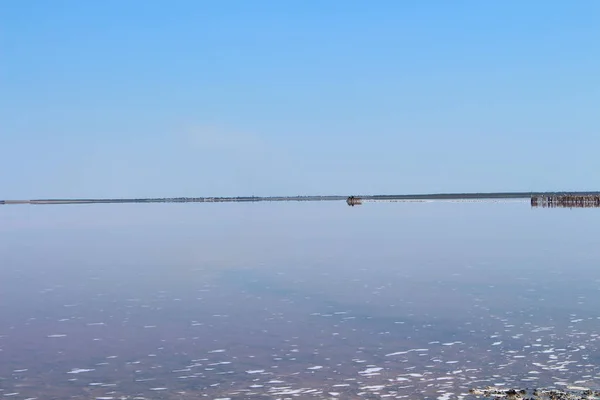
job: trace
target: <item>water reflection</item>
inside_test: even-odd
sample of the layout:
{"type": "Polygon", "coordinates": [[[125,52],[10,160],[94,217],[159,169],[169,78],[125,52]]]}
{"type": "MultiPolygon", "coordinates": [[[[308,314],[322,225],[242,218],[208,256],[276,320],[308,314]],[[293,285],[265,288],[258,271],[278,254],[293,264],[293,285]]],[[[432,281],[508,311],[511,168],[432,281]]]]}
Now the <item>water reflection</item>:
{"type": "Polygon", "coordinates": [[[594,386],[599,378],[597,301],[600,285],[600,273],[597,269],[599,242],[592,234],[599,218],[584,212],[541,214],[512,204],[384,204],[355,209],[323,204],[217,205],[213,207],[165,206],[41,209],[10,217],[11,226],[3,225],[0,253],[3,306],[0,310],[1,395],[16,398],[196,398],[200,393],[210,398],[250,399],[257,398],[466,398],[473,386],[594,386]]]}

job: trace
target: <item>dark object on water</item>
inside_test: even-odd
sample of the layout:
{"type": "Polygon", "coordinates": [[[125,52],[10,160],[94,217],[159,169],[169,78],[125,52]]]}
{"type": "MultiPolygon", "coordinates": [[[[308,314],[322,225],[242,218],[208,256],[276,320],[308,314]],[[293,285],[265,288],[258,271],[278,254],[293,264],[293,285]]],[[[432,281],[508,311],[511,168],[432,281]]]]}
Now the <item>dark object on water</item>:
{"type": "Polygon", "coordinates": [[[359,198],[354,196],[350,196],[347,200],[347,204],[350,206],[360,205],[362,204],[362,200],[359,198]]]}

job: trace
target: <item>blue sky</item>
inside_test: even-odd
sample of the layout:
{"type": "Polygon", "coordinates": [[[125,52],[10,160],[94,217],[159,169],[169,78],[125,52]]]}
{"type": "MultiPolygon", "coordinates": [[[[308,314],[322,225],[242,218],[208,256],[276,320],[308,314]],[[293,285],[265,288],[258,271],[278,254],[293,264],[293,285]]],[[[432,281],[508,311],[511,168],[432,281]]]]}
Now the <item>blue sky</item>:
{"type": "Polygon", "coordinates": [[[594,1],[317,1],[191,1],[51,1],[7,1],[0,10],[0,198],[107,197],[333,194],[529,190],[600,190],[600,23],[600,2],[594,1]]]}

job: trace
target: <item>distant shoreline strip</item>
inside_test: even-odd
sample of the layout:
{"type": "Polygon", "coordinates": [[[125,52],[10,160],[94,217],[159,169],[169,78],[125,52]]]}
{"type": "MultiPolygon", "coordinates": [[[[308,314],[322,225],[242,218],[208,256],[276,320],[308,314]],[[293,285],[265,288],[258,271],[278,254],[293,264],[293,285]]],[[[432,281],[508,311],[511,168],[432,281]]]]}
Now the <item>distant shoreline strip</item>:
{"type": "Polygon", "coordinates": [[[449,193],[394,195],[366,195],[344,196],[337,195],[321,196],[256,196],[234,197],[182,197],[160,198],[123,198],[101,199],[45,199],[23,200],[0,200],[0,205],[13,205],[22,204],[37,205],[80,204],[108,204],[131,203],[213,203],[236,202],[273,202],[294,201],[298,202],[319,201],[346,201],[352,197],[364,201],[404,201],[427,200],[490,200],[513,199],[529,199],[537,197],[576,196],[600,196],[600,191],[595,192],[506,192],[484,193],[449,193]]]}

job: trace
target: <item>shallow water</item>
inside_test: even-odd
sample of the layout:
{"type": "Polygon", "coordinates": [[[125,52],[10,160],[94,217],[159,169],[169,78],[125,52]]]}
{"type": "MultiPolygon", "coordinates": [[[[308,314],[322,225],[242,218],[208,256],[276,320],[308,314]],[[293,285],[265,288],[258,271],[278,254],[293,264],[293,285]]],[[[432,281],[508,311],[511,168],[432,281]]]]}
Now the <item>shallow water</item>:
{"type": "Polygon", "coordinates": [[[368,204],[352,208],[340,203],[4,206],[0,210],[0,396],[14,399],[47,398],[115,398],[182,399],[198,397],[239,399],[286,398],[467,398],[469,388],[488,385],[530,387],[598,386],[600,382],[600,268],[600,237],[596,234],[600,213],[595,210],[532,210],[527,203],[395,203],[368,204]]]}

